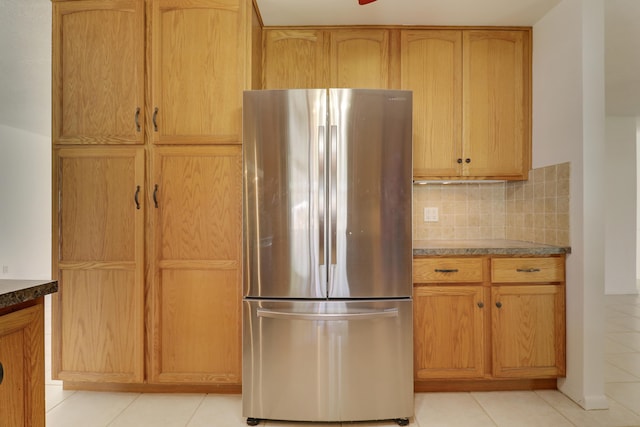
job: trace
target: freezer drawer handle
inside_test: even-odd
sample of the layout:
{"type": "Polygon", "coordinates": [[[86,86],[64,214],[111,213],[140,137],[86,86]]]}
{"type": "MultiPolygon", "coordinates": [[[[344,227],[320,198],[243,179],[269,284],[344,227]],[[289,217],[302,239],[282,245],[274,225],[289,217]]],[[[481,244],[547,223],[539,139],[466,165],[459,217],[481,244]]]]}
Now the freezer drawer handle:
{"type": "Polygon", "coordinates": [[[398,317],[398,309],[396,308],[383,310],[353,313],[303,313],[291,312],[275,311],[264,309],[257,309],[257,316],[261,317],[278,319],[299,320],[323,320],[328,321],[355,320],[367,320],[385,317],[398,317]]]}

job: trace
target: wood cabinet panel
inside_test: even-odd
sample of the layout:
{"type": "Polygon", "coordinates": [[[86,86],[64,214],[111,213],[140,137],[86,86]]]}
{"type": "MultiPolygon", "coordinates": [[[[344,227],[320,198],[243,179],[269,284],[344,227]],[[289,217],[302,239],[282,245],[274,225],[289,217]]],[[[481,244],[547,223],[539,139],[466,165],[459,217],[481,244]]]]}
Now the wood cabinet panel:
{"type": "Polygon", "coordinates": [[[457,161],[462,155],[462,32],[457,30],[403,30],[401,34],[401,88],[413,91],[414,108],[413,113],[413,166],[415,179],[461,175],[463,165],[457,161]]]}
{"type": "Polygon", "coordinates": [[[499,176],[509,178],[525,179],[530,167],[531,146],[530,137],[530,57],[528,33],[521,31],[471,30],[463,32],[463,150],[465,158],[463,165],[463,175],[471,177],[499,176]]]}
{"type": "Polygon", "coordinates": [[[325,42],[325,31],[321,30],[289,29],[291,30],[270,30],[264,31],[264,73],[263,83],[265,89],[325,88],[329,86],[328,69],[328,63],[326,59],[328,55],[328,46],[325,42]]]}
{"type": "Polygon", "coordinates": [[[53,61],[52,66],[53,98],[53,144],[142,144],[144,136],[144,0],[86,0],[79,1],[53,2],[53,61]]]}
{"type": "Polygon", "coordinates": [[[44,316],[43,301],[41,297],[35,305],[7,314],[0,316],[0,363],[2,367],[3,375],[0,384],[0,402],[2,402],[1,424],[8,427],[21,426],[45,427],[44,364],[44,316]]]}
{"type": "Polygon", "coordinates": [[[413,283],[449,283],[456,282],[461,283],[478,282],[482,282],[484,278],[484,266],[485,260],[482,258],[476,258],[465,257],[461,258],[428,258],[414,259],[413,264],[413,283]]]}
{"type": "Polygon", "coordinates": [[[525,378],[530,377],[556,377],[565,375],[565,341],[564,318],[565,308],[564,285],[534,285],[512,286],[492,286],[492,326],[493,374],[497,377],[510,377],[525,378]]]}
{"type": "Polygon", "coordinates": [[[241,360],[240,326],[241,322],[241,241],[242,171],[241,150],[239,146],[219,147],[163,147],[155,150],[153,179],[158,185],[157,197],[158,207],[153,209],[154,226],[151,298],[152,369],[151,380],[155,382],[200,383],[239,383],[241,360]]]}
{"type": "Polygon", "coordinates": [[[422,286],[414,288],[414,370],[416,379],[451,378],[473,378],[482,377],[484,373],[485,336],[484,331],[485,306],[482,286],[422,286]]]}
{"type": "MultiPolygon", "coordinates": [[[[2,367],[3,376],[0,385],[0,398],[3,406],[2,417],[2,421],[3,425],[12,426],[25,426],[25,397],[23,389],[24,381],[22,374],[25,370],[23,356],[25,344],[22,330],[11,332],[4,332],[0,329],[0,363],[2,367]]],[[[0,328],[5,324],[4,319],[0,318],[0,328]]]]}
{"type": "Polygon", "coordinates": [[[136,283],[135,271],[93,268],[89,270],[79,269],[62,269],[60,281],[64,286],[60,292],[59,301],[62,308],[60,315],[61,341],[60,369],[58,375],[59,379],[72,381],[116,382],[120,383],[143,382],[143,345],[144,341],[143,316],[143,289],[140,283],[136,283]]]}
{"type": "Polygon", "coordinates": [[[327,87],[348,88],[390,88],[390,31],[385,29],[344,29],[291,28],[264,30],[265,55],[263,73],[263,81],[265,89],[278,88],[323,88],[327,87]]]}
{"type": "Polygon", "coordinates": [[[161,286],[158,290],[159,332],[159,345],[157,382],[206,382],[239,384],[241,372],[241,316],[240,312],[241,296],[237,286],[240,274],[240,266],[231,266],[227,269],[221,268],[208,270],[169,268],[164,268],[161,273],[161,286]]]}
{"type": "Polygon", "coordinates": [[[53,296],[55,317],[53,348],[54,358],[53,375],[60,379],[74,381],[140,382],[143,378],[143,352],[144,238],[144,150],[140,148],[104,148],[84,147],[56,149],[54,165],[54,212],[58,212],[57,236],[53,239],[59,243],[54,249],[54,268],[59,279],[59,292],[53,296]]]}
{"type": "Polygon", "coordinates": [[[541,257],[529,258],[494,258],[491,262],[491,272],[492,282],[497,283],[533,283],[556,282],[564,282],[565,278],[565,258],[555,257],[539,258],[541,257]]]}
{"type": "Polygon", "coordinates": [[[330,31],[330,86],[341,88],[360,88],[381,89],[389,87],[390,65],[389,31],[382,29],[340,29],[330,31]]]}
{"type": "Polygon", "coordinates": [[[241,143],[241,121],[242,93],[248,81],[248,73],[245,69],[246,53],[249,47],[246,34],[249,23],[245,9],[245,1],[239,0],[154,0],[152,4],[150,29],[151,69],[151,106],[150,110],[152,135],[154,143],[185,143],[192,144],[241,143]]]}

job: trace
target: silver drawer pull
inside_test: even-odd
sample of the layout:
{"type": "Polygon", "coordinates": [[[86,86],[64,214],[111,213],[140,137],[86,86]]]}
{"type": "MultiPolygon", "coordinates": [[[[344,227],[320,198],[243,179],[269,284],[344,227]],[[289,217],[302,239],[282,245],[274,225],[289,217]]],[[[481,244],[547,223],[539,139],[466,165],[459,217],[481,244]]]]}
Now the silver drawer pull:
{"type": "Polygon", "coordinates": [[[538,268],[532,268],[520,269],[520,268],[515,271],[519,272],[528,273],[538,272],[542,271],[538,268]]]}
{"type": "Polygon", "coordinates": [[[435,269],[435,272],[438,273],[456,273],[460,271],[457,269],[435,269]]]}

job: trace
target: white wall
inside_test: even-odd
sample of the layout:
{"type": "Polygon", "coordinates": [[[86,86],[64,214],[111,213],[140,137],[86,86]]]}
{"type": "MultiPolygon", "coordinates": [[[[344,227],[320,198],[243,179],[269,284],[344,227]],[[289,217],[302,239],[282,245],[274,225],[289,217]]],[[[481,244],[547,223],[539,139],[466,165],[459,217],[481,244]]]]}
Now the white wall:
{"type": "Polygon", "coordinates": [[[18,129],[0,125],[0,279],[47,279],[51,277],[51,141],[48,137],[18,129]],[[8,273],[3,273],[4,265],[8,269],[8,273]]]}
{"type": "Polygon", "coordinates": [[[602,161],[604,154],[604,9],[603,0],[564,0],[533,26],[533,168],[567,161],[571,162],[571,253],[567,258],[566,306],[567,310],[567,377],[558,381],[559,389],[586,409],[600,409],[608,406],[604,391],[604,356],[603,352],[604,330],[604,225],[604,165],[602,161]]]}
{"type": "Polygon", "coordinates": [[[50,137],[51,119],[51,6],[50,1],[28,0],[30,1],[0,2],[0,27],[0,77],[2,81],[0,93],[0,279],[51,279],[51,141],[50,137]],[[3,273],[3,266],[7,267],[7,274],[3,273]],[[14,13],[5,13],[9,9],[14,13]]]}
{"type": "Polygon", "coordinates": [[[605,200],[605,294],[624,294],[637,293],[636,280],[636,199],[636,117],[606,117],[605,148],[605,185],[607,189],[605,200]]]}

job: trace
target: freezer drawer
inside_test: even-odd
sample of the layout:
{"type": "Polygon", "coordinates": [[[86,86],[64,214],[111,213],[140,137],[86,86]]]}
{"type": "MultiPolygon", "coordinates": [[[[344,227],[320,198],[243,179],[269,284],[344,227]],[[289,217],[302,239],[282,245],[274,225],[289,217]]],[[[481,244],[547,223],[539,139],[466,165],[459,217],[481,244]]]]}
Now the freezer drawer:
{"type": "Polygon", "coordinates": [[[274,300],[266,301],[245,299],[243,306],[243,416],[252,418],[303,421],[349,421],[406,418],[413,416],[412,303],[411,299],[375,301],[294,301],[274,300]]]}

